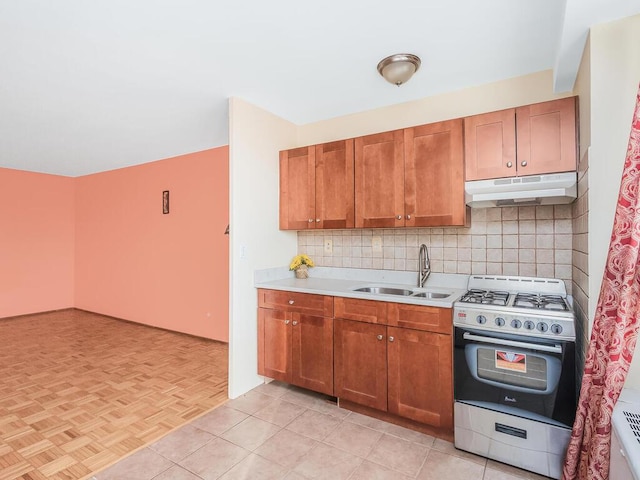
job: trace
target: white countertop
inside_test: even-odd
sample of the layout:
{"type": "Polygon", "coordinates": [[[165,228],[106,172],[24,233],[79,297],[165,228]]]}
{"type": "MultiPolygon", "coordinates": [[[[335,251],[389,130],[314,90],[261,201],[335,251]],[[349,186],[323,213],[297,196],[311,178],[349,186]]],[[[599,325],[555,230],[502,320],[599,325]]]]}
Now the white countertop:
{"type": "Polygon", "coordinates": [[[468,275],[432,273],[423,288],[416,287],[417,277],[417,272],[406,272],[383,270],[319,267],[309,269],[309,279],[296,279],[293,272],[286,267],[254,271],[254,287],[259,288],[288,291],[373,300],[448,308],[452,308],[454,302],[466,291],[468,275]],[[379,286],[409,289],[415,292],[426,292],[449,293],[447,297],[439,299],[429,299],[410,296],[387,294],[377,294],[353,291],[354,289],[368,286],[379,286]]]}

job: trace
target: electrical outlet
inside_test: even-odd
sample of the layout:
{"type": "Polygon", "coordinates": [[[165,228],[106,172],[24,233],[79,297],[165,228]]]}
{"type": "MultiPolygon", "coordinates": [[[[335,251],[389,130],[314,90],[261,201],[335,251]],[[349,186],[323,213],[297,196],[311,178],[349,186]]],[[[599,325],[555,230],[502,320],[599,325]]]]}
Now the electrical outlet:
{"type": "Polygon", "coordinates": [[[372,252],[375,253],[381,253],[382,251],[382,238],[379,236],[376,236],[372,237],[372,252]]]}
{"type": "Polygon", "coordinates": [[[324,242],[324,252],[328,254],[332,254],[333,250],[333,243],[331,239],[326,239],[324,242]]]}

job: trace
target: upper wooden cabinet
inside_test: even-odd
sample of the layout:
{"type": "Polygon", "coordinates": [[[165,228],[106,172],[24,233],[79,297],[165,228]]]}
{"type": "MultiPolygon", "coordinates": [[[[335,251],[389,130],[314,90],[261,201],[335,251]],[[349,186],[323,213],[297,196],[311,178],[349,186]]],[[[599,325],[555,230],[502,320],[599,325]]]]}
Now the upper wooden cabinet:
{"type": "Polygon", "coordinates": [[[458,119],[404,129],[404,202],[405,227],[460,226],[466,224],[467,209],[464,196],[464,160],[463,137],[463,119],[458,119]]]}
{"type": "Polygon", "coordinates": [[[577,166],[576,111],[577,96],[505,110],[465,118],[465,141],[466,181],[562,172],[575,170],[577,166]]]}
{"type": "Polygon", "coordinates": [[[464,200],[464,160],[462,130],[462,119],[458,119],[362,137],[355,139],[355,195],[356,227],[365,228],[400,227],[415,227],[465,225],[467,209],[464,200]]]}
{"type": "Polygon", "coordinates": [[[355,226],[359,228],[370,228],[399,227],[404,226],[404,171],[403,130],[394,131],[355,138],[355,203],[356,219],[355,226]]]}
{"type": "Polygon", "coordinates": [[[353,139],[300,148],[280,152],[280,230],[298,230],[318,228],[329,229],[354,228],[354,160],[353,139]]]}

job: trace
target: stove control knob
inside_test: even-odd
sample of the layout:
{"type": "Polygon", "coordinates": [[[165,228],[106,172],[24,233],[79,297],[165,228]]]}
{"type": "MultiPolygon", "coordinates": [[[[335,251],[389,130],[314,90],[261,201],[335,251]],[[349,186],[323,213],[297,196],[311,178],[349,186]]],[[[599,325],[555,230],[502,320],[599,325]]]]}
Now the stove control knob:
{"type": "Polygon", "coordinates": [[[495,320],[495,324],[500,327],[504,326],[505,324],[505,319],[501,317],[497,317],[495,320]]]}
{"type": "Polygon", "coordinates": [[[533,330],[535,327],[535,323],[530,320],[526,320],[524,323],[524,328],[528,330],[533,330]]]}
{"type": "Polygon", "coordinates": [[[522,322],[518,319],[513,319],[511,322],[511,327],[518,329],[519,328],[522,326],[522,322]]]}
{"type": "Polygon", "coordinates": [[[563,330],[562,326],[558,324],[553,324],[551,327],[551,332],[555,334],[561,334],[563,330]]]}
{"type": "Polygon", "coordinates": [[[478,315],[476,318],[477,323],[480,324],[485,324],[487,321],[486,317],[482,315],[478,315]]]}
{"type": "Polygon", "coordinates": [[[537,330],[544,333],[544,332],[548,331],[549,327],[547,323],[543,322],[539,322],[536,327],[537,327],[537,330]]]}

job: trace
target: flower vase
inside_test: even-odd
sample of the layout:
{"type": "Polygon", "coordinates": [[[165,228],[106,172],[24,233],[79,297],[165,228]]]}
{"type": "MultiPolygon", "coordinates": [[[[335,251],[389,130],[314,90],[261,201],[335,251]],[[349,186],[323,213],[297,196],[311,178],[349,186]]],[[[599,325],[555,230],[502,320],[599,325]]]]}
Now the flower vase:
{"type": "Polygon", "coordinates": [[[304,265],[300,265],[296,270],[295,268],[295,277],[298,279],[304,279],[308,278],[309,274],[307,265],[302,264],[304,265]]]}

